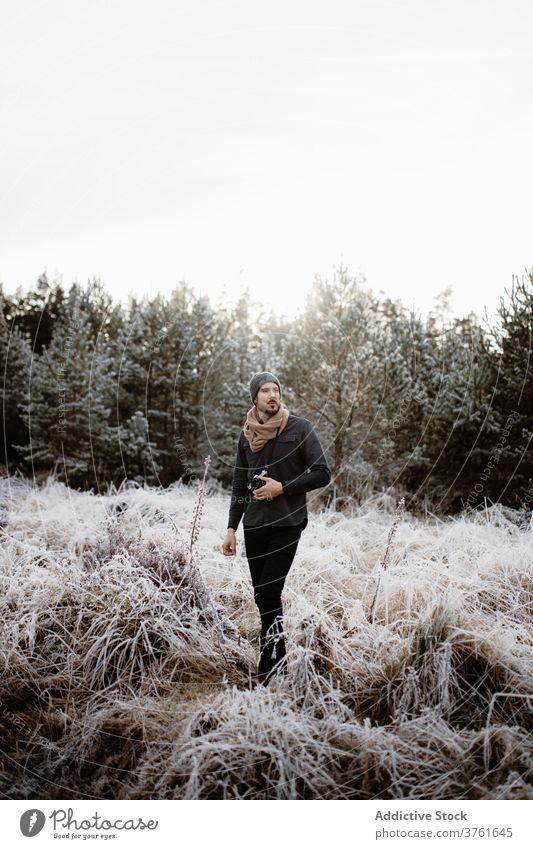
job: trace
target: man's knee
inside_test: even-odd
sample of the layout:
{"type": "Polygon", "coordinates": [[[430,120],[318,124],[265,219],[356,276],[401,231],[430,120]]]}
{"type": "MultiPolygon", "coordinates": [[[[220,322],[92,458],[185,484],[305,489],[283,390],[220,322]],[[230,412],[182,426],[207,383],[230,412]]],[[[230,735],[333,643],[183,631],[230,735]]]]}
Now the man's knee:
{"type": "Polygon", "coordinates": [[[254,595],[255,602],[261,614],[267,614],[276,611],[281,611],[282,607],[282,603],[281,592],[266,592],[260,591],[253,594],[254,595]]]}

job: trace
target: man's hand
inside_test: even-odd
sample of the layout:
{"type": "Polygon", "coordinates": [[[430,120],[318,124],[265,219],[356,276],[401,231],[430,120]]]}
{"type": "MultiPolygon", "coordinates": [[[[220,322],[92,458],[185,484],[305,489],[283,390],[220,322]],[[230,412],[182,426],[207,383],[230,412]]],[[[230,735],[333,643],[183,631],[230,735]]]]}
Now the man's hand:
{"type": "Polygon", "coordinates": [[[222,553],[227,556],[234,556],[236,553],[236,537],[234,529],[228,529],[222,545],[222,553]]]}
{"type": "Polygon", "coordinates": [[[283,485],[278,481],[268,476],[264,475],[262,476],[258,476],[260,480],[266,481],[265,485],[253,491],[253,496],[254,500],[271,500],[283,493],[283,485]]]}

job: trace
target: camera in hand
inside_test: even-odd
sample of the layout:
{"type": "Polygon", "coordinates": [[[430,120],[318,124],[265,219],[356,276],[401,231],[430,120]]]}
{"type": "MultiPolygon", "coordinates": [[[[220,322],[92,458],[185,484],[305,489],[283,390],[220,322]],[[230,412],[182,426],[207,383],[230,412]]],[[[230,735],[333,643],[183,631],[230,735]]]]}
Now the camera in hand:
{"type": "Polygon", "coordinates": [[[248,490],[256,490],[260,488],[265,485],[265,481],[258,479],[262,476],[266,476],[268,473],[268,469],[262,469],[261,471],[253,476],[251,480],[248,484],[248,490]]]}

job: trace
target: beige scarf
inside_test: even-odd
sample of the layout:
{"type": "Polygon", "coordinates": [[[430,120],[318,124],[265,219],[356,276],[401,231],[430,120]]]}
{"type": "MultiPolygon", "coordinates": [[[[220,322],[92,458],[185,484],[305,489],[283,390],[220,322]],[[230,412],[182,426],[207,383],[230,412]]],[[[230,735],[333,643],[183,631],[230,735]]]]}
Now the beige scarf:
{"type": "Polygon", "coordinates": [[[252,452],[256,453],[262,450],[269,440],[275,437],[282,432],[288,422],[289,411],[282,403],[279,410],[276,415],[263,422],[258,421],[256,414],[256,407],[254,406],[248,411],[245,423],[243,428],[244,434],[248,441],[252,452]]]}

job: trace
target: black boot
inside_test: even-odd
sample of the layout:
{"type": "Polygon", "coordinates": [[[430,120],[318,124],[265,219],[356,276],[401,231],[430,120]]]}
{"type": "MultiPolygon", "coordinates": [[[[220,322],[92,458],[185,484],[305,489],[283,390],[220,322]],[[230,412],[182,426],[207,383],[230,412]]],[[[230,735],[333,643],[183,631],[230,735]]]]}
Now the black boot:
{"type": "Polygon", "coordinates": [[[284,659],[286,652],[285,641],[283,631],[283,621],[281,617],[276,618],[265,634],[261,636],[261,650],[258,671],[260,676],[264,676],[260,683],[267,683],[284,665],[280,662],[284,659]]]}

